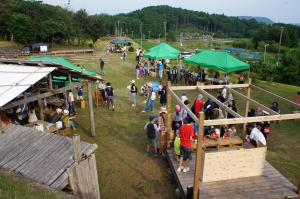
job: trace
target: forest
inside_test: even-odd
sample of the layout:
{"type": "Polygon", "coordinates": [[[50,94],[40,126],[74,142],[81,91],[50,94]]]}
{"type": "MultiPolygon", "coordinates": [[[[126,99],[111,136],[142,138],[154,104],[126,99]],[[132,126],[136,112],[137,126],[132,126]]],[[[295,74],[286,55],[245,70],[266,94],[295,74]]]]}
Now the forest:
{"type": "Polygon", "coordinates": [[[111,15],[105,14],[89,15],[85,10],[71,11],[62,7],[45,4],[40,1],[32,0],[2,0],[0,11],[0,39],[5,40],[13,40],[18,43],[25,44],[32,42],[46,42],[68,44],[79,44],[89,41],[94,44],[99,37],[116,36],[125,36],[135,38],[140,38],[142,31],[144,39],[163,37],[166,27],[167,36],[167,40],[172,41],[178,40],[180,33],[195,33],[211,35],[217,38],[251,38],[251,44],[240,42],[234,43],[234,47],[243,48],[255,51],[263,51],[263,48],[266,43],[270,45],[269,50],[272,53],[277,53],[281,27],[284,28],[282,39],[282,53],[281,66],[277,67],[267,67],[263,65],[258,66],[254,65],[253,71],[263,78],[268,77],[272,72],[272,79],[280,82],[300,85],[300,51],[298,47],[300,35],[300,27],[288,24],[274,24],[270,25],[259,23],[255,20],[248,20],[216,14],[209,14],[204,12],[194,11],[166,6],[154,6],[148,7],[125,14],[111,15]]]}

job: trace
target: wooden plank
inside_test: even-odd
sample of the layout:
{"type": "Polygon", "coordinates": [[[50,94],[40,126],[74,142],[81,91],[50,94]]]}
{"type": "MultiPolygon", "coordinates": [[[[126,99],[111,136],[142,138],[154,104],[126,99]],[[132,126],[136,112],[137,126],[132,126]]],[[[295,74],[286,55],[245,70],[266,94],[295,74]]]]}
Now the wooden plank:
{"type": "MultiPolygon", "coordinates": [[[[274,115],[278,115],[280,114],[276,112],[260,103],[254,100],[247,96],[246,96],[239,92],[226,86],[226,88],[230,90],[233,93],[246,100],[256,105],[257,106],[262,108],[263,110],[268,112],[274,115]]],[[[247,113],[248,115],[248,112],[247,113]]]]}
{"type": "MultiPolygon", "coordinates": [[[[176,91],[190,90],[194,90],[198,88],[205,90],[221,89],[225,86],[223,85],[199,85],[195,86],[174,86],[170,88],[171,90],[176,91]]],[[[230,85],[226,85],[230,88],[246,88],[250,85],[248,84],[228,84],[230,85]]]]}
{"type": "Polygon", "coordinates": [[[276,121],[291,120],[300,119],[300,115],[298,112],[297,114],[293,114],[275,115],[265,116],[253,117],[241,118],[223,119],[209,120],[205,120],[204,125],[205,126],[225,125],[232,124],[254,123],[259,122],[267,122],[276,121]]]}
{"type": "Polygon", "coordinates": [[[73,158],[75,162],[79,162],[81,158],[81,154],[80,141],[80,136],[79,134],[75,134],[72,138],[73,142],[72,141],[73,154],[73,158]]]}
{"type": "Polygon", "coordinates": [[[203,168],[202,166],[204,161],[203,156],[204,150],[203,152],[203,147],[204,125],[204,121],[205,117],[204,112],[200,112],[199,117],[198,129],[197,140],[197,148],[195,166],[194,183],[194,187],[196,187],[193,191],[193,199],[197,199],[198,197],[198,195],[199,179],[201,175],[201,181],[203,178],[203,168]]]}
{"type": "Polygon", "coordinates": [[[207,92],[204,90],[198,87],[199,91],[208,98],[212,100],[214,102],[219,105],[219,107],[223,109],[232,115],[237,118],[241,118],[243,117],[225,105],[212,95],[207,92]]]}
{"type": "Polygon", "coordinates": [[[81,82],[83,83],[79,83],[65,87],[53,90],[45,93],[32,96],[28,97],[25,99],[19,100],[8,104],[8,105],[1,107],[0,106],[0,110],[4,110],[18,106],[22,104],[26,104],[30,102],[36,101],[40,99],[46,98],[54,95],[66,92],[67,90],[71,90],[80,86],[82,86],[86,84],[85,82],[81,82]]]}
{"type": "Polygon", "coordinates": [[[300,104],[298,104],[290,100],[276,94],[264,89],[254,85],[252,85],[253,88],[266,93],[280,99],[289,103],[295,106],[300,107],[300,104]]]}
{"type": "Polygon", "coordinates": [[[172,132],[172,125],[171,127],[172,121],[171,111],[172,101],[172,96],[170,92],[171,92],[170,87],[171,89],[171,83],[172,82],[168,81],[168,85],[167,100],[167,133],[166,138],[167,136],[167,143],[166,141],[167,148],[170,148],[169,139],[172,132]]]}
{"type": "Polygon", "coordinates": [[[95,153],[93,153],[89,159],[90,170],[92,175],[93,175],[93,187],[95,195],[95,199],[100,199],[100,192],[98,179],[98,175],[96,163],[95,153]]]}
{"type": "Polygon", "coordinates": [[[93,105],[92,90],[92,86],[91,82],[88,82],[88,94],[89,110],[89,114],[90,124],[91,136],[94,137],[96,136],[95,127],[94,111],[93,105]]]}

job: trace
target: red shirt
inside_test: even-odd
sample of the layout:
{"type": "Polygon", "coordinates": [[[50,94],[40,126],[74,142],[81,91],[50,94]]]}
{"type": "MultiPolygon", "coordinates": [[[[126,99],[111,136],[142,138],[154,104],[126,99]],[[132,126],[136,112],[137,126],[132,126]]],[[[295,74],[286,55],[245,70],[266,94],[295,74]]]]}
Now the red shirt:
{"type": "Polygon", "coordinates": [[[180,147],[181,146],[188,148],[192,148],[192,143],[191,138],[196,135],[194,135],[193,127],[192,125],[188,125],[184,124],[186,125],[182,125],[179,130],[180,143],[180,147]]]}
{"type": "Polygon", "coordinates": [[[194,114],[198,117],[200,112],[202,111],[202,108],[204,104],[202,100],[198,99],[197,99],[194,104],[194,114]]]}
{"type": "Polygon", "coordinates": [[[295,103],[300,104],[300,95],[298,95],[297,97],[296,95],[295,102],[295,103]]]}

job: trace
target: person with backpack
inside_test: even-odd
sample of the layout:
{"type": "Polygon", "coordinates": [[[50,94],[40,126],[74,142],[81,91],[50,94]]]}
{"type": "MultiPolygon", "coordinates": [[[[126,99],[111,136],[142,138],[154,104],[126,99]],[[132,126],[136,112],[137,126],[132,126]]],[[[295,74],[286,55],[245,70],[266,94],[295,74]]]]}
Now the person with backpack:
{"type": "Polygon", "coordinates": [[[131,85],[130,87],[131,99],[132,103],[132,107],[136,107],[136,98],[138,90],[137,86],[135,84],[135,80],[131,80],[133,81],[130,81],[131,85]]]}
{"type": "Polygon", "coordinates": [[[147,139],[146,156],[150,157],[150,150],[152,146],[154,149],[154,157],[158,157],[158,149],[157,151],[158,146],[156,138],[156,132],[159,132],[159,126],[154,122],[155,118],[155,116],[150,116],[149,118],[149,122],[147,122],[144,128],[144,130],[146,130],[147,135],[147,139]]]}
{"type": "Polygon", "coordinates": [[[144,112],[148,112],[149,110],[150,108],[153,113],[154,111],[154,102],[156,98],[156,94],[153,90],[153,87],[151,83],[148,83],[148,87],[149,89],[147,91],[147,100],[145,110],[141,111],[144,112]]]}
{"type": "Polygon", "coordinates": [[[107,101],[107,106],[109,111],[111,106],[113,111],[114,111],[114,91],[112,86],[111,88],[111,83],[109,82],[107,82],[105,90],[105,97],[107,101]]]}

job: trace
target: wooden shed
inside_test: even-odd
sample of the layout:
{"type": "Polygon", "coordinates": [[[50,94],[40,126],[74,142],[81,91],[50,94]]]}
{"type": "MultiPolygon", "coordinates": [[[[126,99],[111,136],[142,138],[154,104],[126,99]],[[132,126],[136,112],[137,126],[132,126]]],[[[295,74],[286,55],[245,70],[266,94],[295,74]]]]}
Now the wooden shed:
{"type": "Polygon", "coordinates": [[[54,189],[62,190],[66,188],[70,189],[74,195],[78,195],[82,198],[93,199],[100,199],[100,195],[96,163],[95,155],[95,151],[97,148],[97,144],[91,144],[81,141],[78,135],[76,135],[72,138],[61,136],[51,133],[44,133],[33,128],[29,128],[18,125],[10,125],[0,130],[0,168],[19,174],[40,184],[46,185],[54,189]]]}

